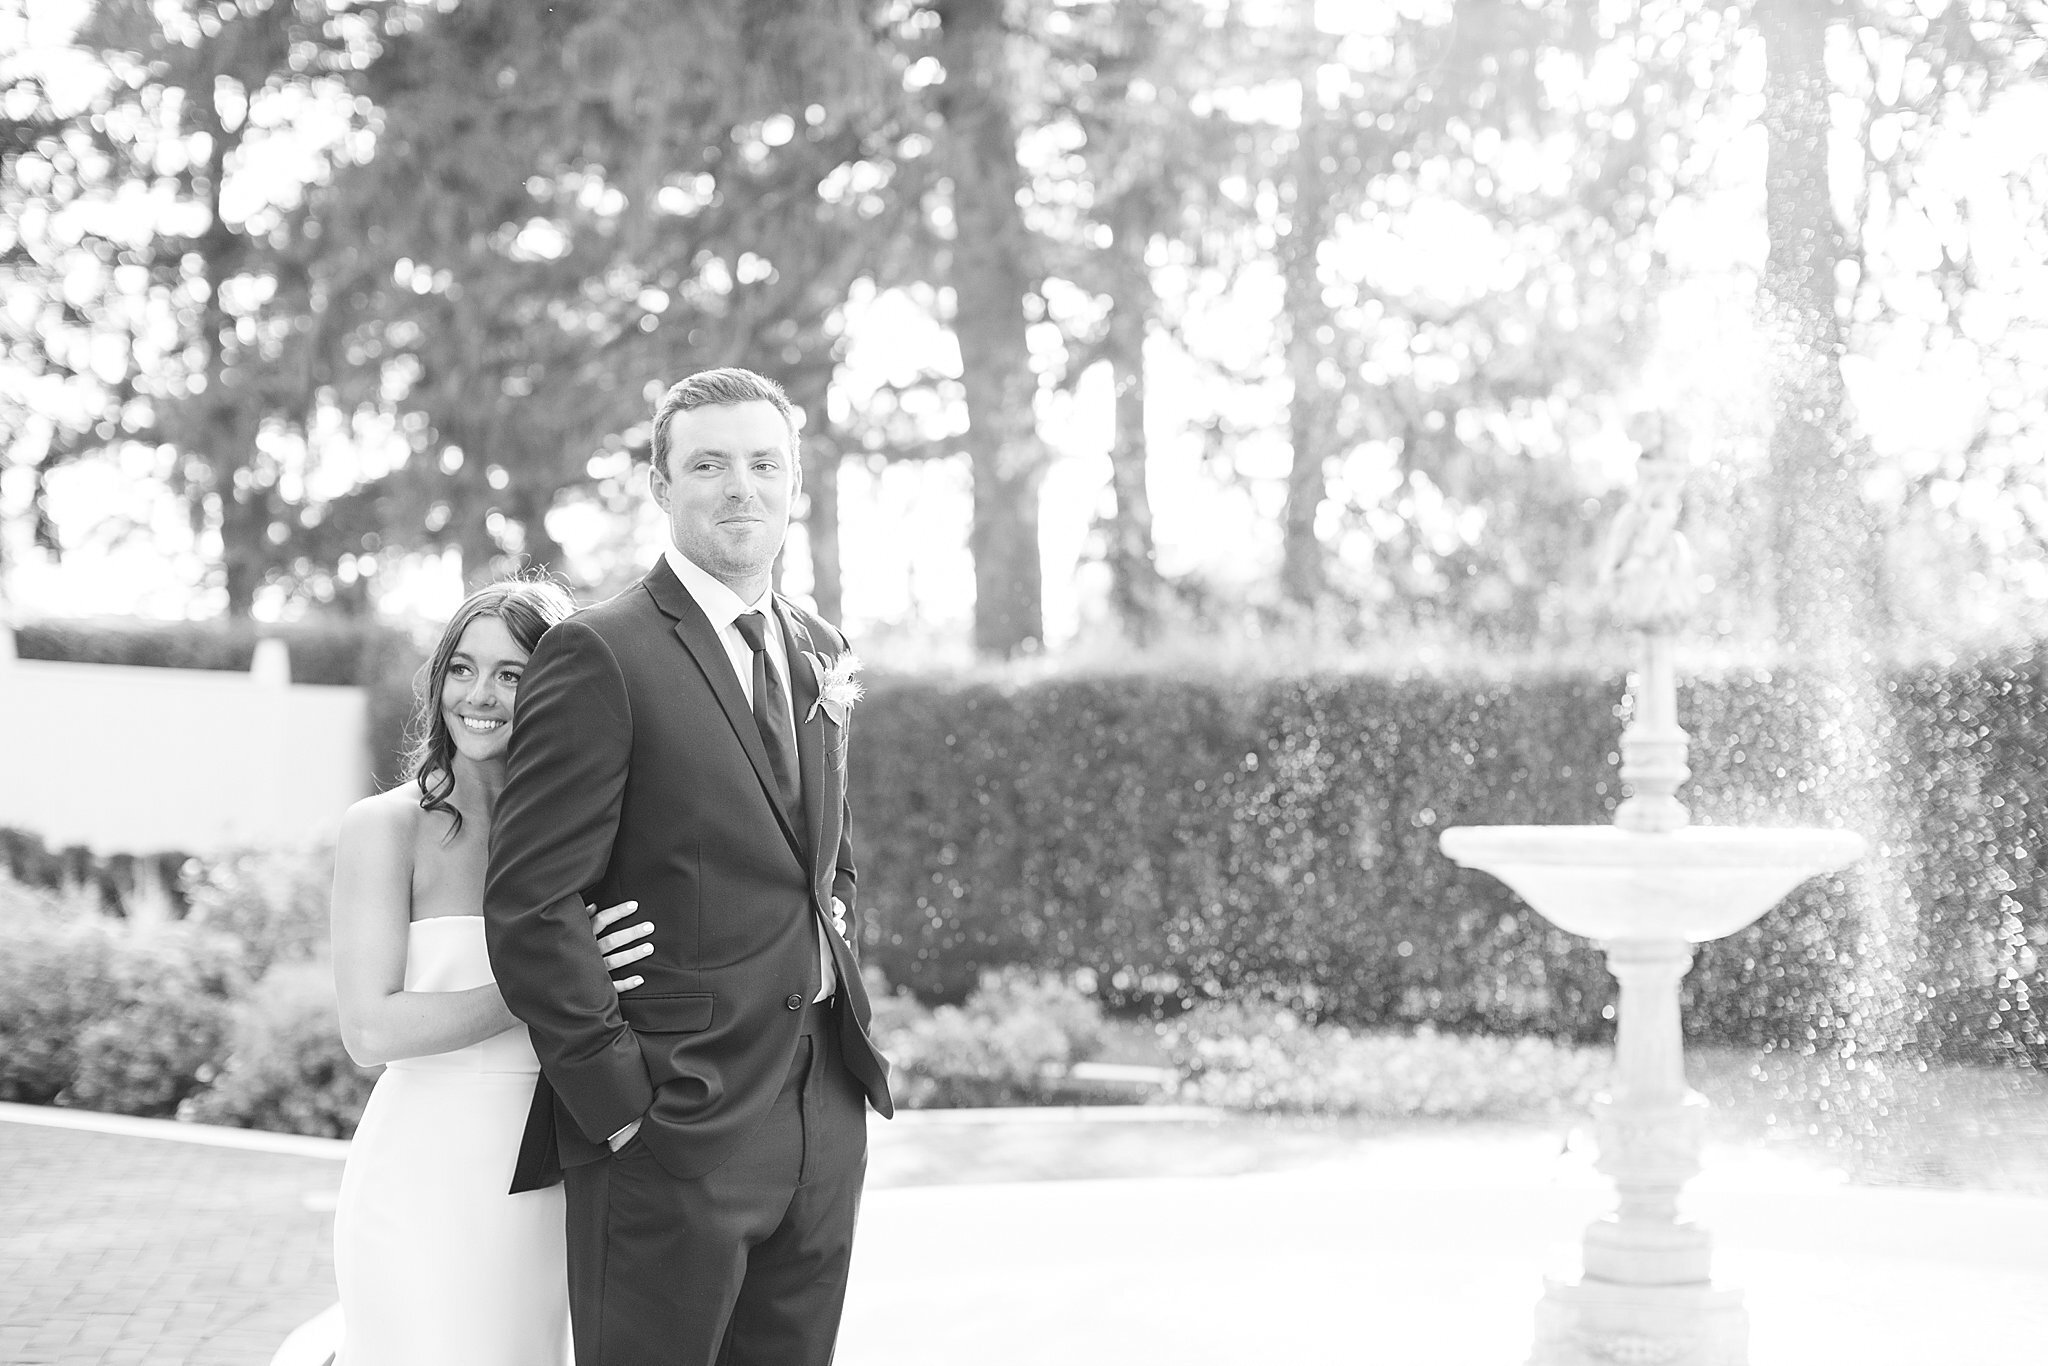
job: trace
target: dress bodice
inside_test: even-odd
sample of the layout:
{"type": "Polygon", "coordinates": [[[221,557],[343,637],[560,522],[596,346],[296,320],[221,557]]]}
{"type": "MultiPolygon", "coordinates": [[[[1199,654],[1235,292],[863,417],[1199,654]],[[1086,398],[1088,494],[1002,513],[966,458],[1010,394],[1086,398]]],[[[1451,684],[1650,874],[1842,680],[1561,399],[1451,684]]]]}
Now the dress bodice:
{"type": "MultiPolygon", "coordinates": [[[[483,916],[477,915],[432,916],[409,923],[404,989],[417,992],[444,992],[465,990],[494,982],[485,944],[483,916]]],[[[451,1070],[481,1072],[538,1072],[538,1063],[526,1027],[517,1025],[499,1034],[463,1048],[437,1054],[394,1060],[388,1066],[410,1070],[451,1070]]]]}

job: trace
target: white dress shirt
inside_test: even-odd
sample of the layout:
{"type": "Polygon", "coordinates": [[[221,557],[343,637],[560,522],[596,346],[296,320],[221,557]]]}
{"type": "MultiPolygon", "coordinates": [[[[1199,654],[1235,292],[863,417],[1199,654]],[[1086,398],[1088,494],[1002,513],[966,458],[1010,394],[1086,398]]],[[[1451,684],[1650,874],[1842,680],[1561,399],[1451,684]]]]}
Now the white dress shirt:
{"type": "MultiPolygon", "coordinates": [[[[670,545],[664,549],[664,558],[714,628],[750,707],[753,703],[752,690],[753,650],[735,624],[738,617],[750,611],[761,611],[769,625],[763,636],[768,666],[776,671],[791,706],[785,719],[792,758],[797,754],[794,711],[795,693],[791,683],[788,646],[780,617],[774,607],[772,589],[764,592],[755,603],[745,603],[730,588],[670,545]]],[[[820,966],[820,988],[813,1001],[827,1000],[837,989],[837,973],[822,924],[816,927],[820,966]]],[[[843,913],[834,897],[834,913],[843,913]]],[[[801,812],[790,814],[801,821],[801,812]]]]}

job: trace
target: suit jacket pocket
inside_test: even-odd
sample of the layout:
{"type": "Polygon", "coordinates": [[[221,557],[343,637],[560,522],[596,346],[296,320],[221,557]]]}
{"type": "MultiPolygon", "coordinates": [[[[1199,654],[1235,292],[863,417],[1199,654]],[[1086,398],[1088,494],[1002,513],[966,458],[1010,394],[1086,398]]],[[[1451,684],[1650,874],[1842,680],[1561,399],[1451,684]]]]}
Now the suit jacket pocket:
{"type": "Polygon", "coordinates": [[[635,1031],[641,1033],[690,1033],[704,1031],[712,1023],[715,997],[710,994],[683,994],[644,996],[629,994],[620,998],[621,1013],[635,1031]]]}

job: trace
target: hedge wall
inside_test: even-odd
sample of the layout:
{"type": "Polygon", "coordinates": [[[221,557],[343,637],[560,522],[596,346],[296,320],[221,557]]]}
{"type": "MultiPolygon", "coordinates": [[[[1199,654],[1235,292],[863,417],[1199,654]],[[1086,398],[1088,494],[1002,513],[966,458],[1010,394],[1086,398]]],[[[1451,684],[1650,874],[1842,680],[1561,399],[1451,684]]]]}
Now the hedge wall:
{"type": "MultiPolygon", "coordinates": [[[[927,997],[959,1000],[983,966],[1011,963],[1097,973],[1111,1001],[1170,1006],[1206,997],[1265,998],[1353,1025],[1410,1024],[1579,1038],[1602,1036],[1614,989],[1594,948],[1552,929],[1491,877],[1458,869],[1436,847],[1449,824],[1605,822],[1618,799],[1619,679],[1561,676],[1496,680],[1346,676],[1259,682],[1123,677],[1005,686],[879,681],[856,715],[853,784],[870,961],[927,997]]],[[[1813,881],[1749,931],[1703,949],[1690,981],[1689,1028],[1724,1042],[1792,1047],[1911,1047],[1960,1058],[2048,1057],[2040,1013],[2048,914],[2036,861],[2048,794],[2042,665],[2032,653],[1904,674],[1856,689],[1802,674],[1749,674],[1696,683],[1680,701],[1696,774],[1684,793],[1701,821],[1845,824],[1865,831],[1881,851],[1845,875],[1813,881]]]]}
{"type": "MultiPolygon", "coordinates": [[[[1110,1004],[1171,1009],[1199,999],[1267,1000],[1343,1022],[1604,1038],[1613,989],[1595,949],[1552,929],[1491,877],[1458,869],[1436,847],[1447,824],[1607,821],[1617,800],[1620,679],[1556,674],[1497,679],[1352,675],[1252,681],[1138,675],[1006,685],[879,680],[856,714],[853,783],[871,961],[929,1000],[961,1001],[984,968],[1012,965],[1095,973],[1110,1004]]],[[[1738,674],[1694,683],[1680,701],[1696,774],[1683,793],[1702,822],[1843,824],[1867,833],[1878,851],[1848,874],[1812,881],[1748,931],[1702,949],[1689,981],[1689,1028],[1704,1038],[1802,1049],[1910,1047],[1950,1059],[2047,1059],[2048,884],[2038,867],[2048,809],[2048,687],[2039,653],[2026,651],[1848,685],[1796,672],[1738,674]]],[[[392,778],[420,646],[385,627],[286,628],[298,679],[370,687],[380,778],[392,778]]],[[[134,628],[48,622],[19,632],[23,656],[245,669],[254,632],[211,624],[134,628]]],[[[93,883],[113,899],[132,872],[122,863],[0,838],[0,862],[32,884],[93,883]]]]}

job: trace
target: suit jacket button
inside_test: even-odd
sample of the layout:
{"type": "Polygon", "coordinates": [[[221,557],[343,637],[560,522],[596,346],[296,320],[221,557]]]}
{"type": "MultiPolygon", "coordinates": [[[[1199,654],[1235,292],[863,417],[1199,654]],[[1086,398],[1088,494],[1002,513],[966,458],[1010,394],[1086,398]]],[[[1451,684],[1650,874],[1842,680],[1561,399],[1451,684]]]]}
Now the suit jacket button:
{"type": "Polygon", "coordinates": [[[803,1004],[803,999],[800,994],[792,993],[785,999],[785,1005],[789,1010],[794,1011],[801,1009],[803,1004]]]}

